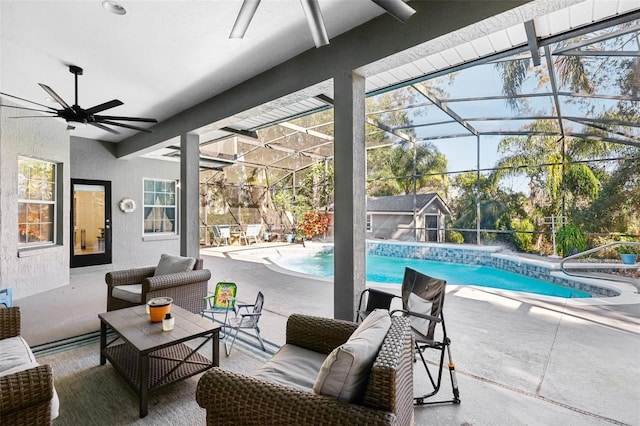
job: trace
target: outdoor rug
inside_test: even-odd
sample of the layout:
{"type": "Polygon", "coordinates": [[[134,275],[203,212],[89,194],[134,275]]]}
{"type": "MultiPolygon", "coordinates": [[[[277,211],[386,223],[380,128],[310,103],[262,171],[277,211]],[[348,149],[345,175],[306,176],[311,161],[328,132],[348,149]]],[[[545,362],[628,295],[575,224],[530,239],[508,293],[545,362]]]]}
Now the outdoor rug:
{"type": "MultiPolygon", "coordinates": [[[[202,374],[165,386],[153,391],[149,394],[148,415],[144,418],[139,418],[139,405],[137,396],[125,380],[108,361],[103,367],[99,363],[99,339],[95,336],[60,348],[35,351],[38,363],[51,365],[54,377],[54,384],[60,399],[60,414],[53,425],[186,425],[205,424],[206,411],[198,406],[195,397],[197,383],[202,374]]],[[[266,352],[238,339],[229,357],[225,355],[223,341],[220,342],[220,367],[234,371],[250,374],[270,357],[272,352],[278,348],[268,343],[266,352]]],[[[210,358],[210,344],[200,352],[210,358]]]]}

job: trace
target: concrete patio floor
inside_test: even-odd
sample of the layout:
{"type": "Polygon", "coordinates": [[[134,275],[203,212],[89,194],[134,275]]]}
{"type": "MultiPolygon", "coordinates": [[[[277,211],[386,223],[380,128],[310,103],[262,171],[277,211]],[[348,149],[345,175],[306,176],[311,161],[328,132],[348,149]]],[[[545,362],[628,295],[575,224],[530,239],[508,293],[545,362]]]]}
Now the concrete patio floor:
{"type": "MultiPolygon", "coordinates": [[[[443,425],[600,425],[605,424],[640,425],[640,294],[628,294],[622,299],[615,298],[586,300],[553,298],[467,286],[449,286],[444,309],[462,404],[415,407],[416,425],[436,424],[443,425]]],[[[330,280],[311,278],[282,270],[264,259],[246,256],[247,247],[202,248],[201,252],[205,268],[211,269],[210,291],[219,280],[238,283],[238,297],[243,302],[253,302],[258,291],[265,294],[265,307],[261,321],[262,337],[278,345],[283,344],[286,319],[292,312],[333,317],[333,286],[330,280]]],[[[106,287],[103,277],[110,267],[88,267],[71,270],[71,285],[14,301],[23,311],[23,336],[33,346],[99,330],[97,314],[106,310],[106,287]]],[[[438,399],[448,399],[451,394],[449,381],[446,375],[438,399]]],[[[425,380],[416,368],[416,388],[425,380]]],[[[262,243],[248,249],[273,247],[262,243]]]]}

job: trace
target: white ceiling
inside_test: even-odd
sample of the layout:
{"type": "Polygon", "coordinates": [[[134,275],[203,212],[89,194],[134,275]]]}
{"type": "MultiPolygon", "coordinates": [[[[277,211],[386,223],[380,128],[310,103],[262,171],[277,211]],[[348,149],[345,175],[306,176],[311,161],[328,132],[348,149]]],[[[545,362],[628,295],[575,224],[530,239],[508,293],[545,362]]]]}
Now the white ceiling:
{"type": "MultiPolygon", "coordinates": [[[[57,108],[57,104],[46,100],[47,94],[37,83],[45,83],[71,105],[74,101],[74,77],[68,70],[69,65],[81,66],[85,74],[79,77],[79,105],[86,108],[114,99],[120,99],[124,105],[102,112],[109,115],[151,117],[162,121],[284,61],[315,47],[299,0],[262,0],[243,40],[228,39],[231,28],[242,4],[242,0],[154,0],[123,0],[118,2],[127,9],[127,15],[119,16],[108,12],[99,0],[61,1],[1,0],[0,5],[0,91],[57,108]]],[[[385,12],[370,0],[319,0],[328,34],[330,39],[385,12]]],[[[136,132],[118,128],[120,135],[113,135],[91,126],[73,130],[73,135],[116,142],[136,132]]]]}

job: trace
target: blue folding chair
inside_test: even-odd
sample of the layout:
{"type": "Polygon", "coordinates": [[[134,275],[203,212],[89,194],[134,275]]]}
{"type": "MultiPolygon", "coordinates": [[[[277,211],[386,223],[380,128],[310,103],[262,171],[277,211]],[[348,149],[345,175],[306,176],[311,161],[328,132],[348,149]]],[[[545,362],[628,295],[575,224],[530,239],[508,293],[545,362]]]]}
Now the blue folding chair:
{"type": "Polygon", "coordinates": [[[0,289],[0,305],[5,305],[6,308],[12,307],[12,288],[6,288],[4,289],[0,289]]]}

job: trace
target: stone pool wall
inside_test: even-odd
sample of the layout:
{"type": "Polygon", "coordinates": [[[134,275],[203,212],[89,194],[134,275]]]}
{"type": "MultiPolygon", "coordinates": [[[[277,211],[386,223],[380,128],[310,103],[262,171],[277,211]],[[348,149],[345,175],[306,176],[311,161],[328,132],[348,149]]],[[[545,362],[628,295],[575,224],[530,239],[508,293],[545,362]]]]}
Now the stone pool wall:
{"type": "Polygon", "coordinates": [[[367,250],[368,254],[393,257],[430,260],[434,261],[488,266],[519,274],[575,289],[584,291],[598,297],[611,297],[620,295],[615,290],[586,282],[558,276],[551,273],[560,271],[559,266],[553,263],[519,257],[514,254],[504,253],[501,247],[490,246],[484,247],[443,244],[407,243],[398,243],[371,241],[367,241],[367,250]]]}

